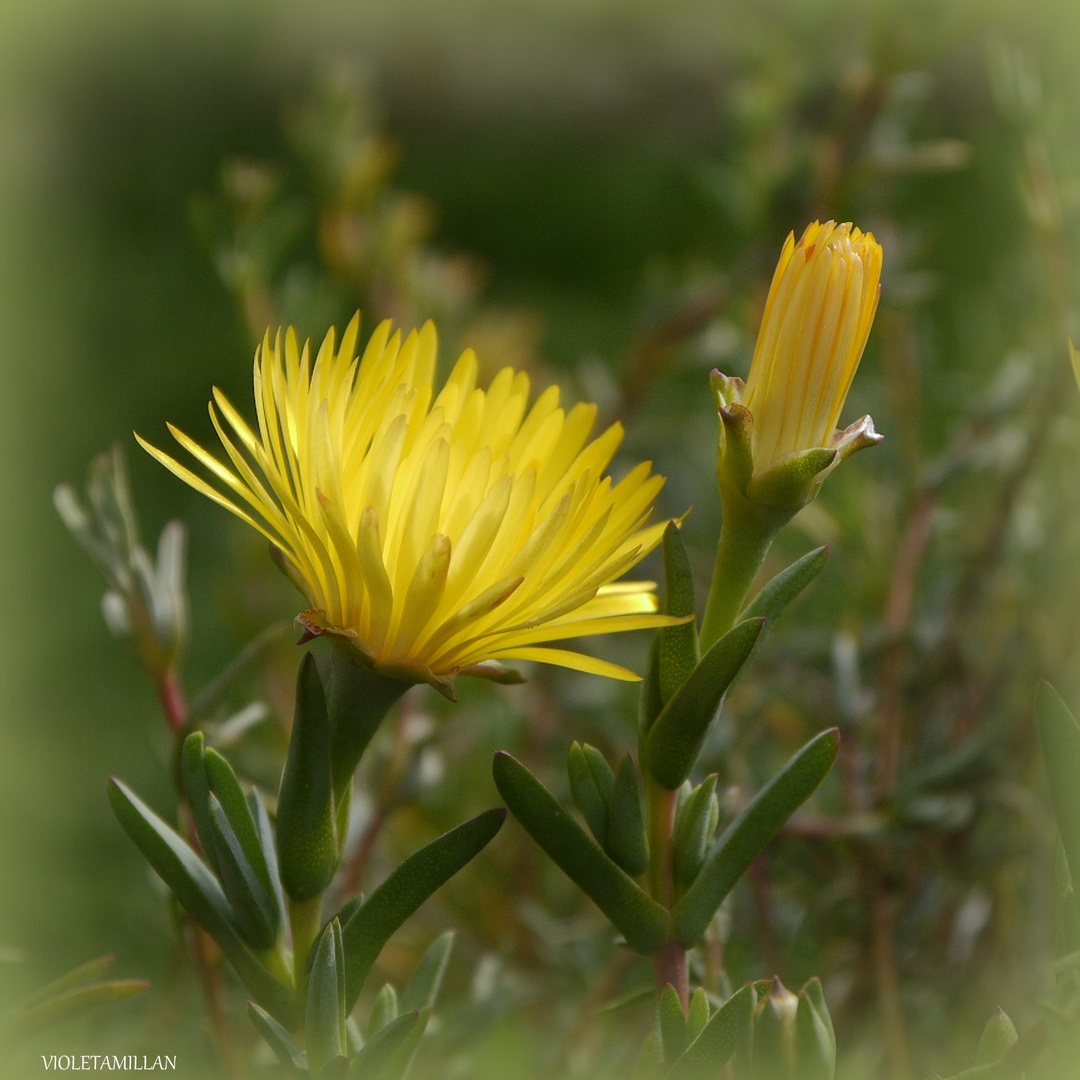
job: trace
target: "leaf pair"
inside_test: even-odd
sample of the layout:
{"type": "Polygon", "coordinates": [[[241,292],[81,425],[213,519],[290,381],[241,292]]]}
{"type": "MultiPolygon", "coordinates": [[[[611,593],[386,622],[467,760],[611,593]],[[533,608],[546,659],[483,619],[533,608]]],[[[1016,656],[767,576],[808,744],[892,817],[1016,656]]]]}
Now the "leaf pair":
{"type": "Polygon", "coordinates": [[[636,770],[629,754],[624,757],[616,774],[599,751],[592,747],[573,742],[568,757],[568,773],[573,797],[598,843],[620,868],[635,878],[644,873],[648,866],[648,848],[640,787],[636,770]]]}

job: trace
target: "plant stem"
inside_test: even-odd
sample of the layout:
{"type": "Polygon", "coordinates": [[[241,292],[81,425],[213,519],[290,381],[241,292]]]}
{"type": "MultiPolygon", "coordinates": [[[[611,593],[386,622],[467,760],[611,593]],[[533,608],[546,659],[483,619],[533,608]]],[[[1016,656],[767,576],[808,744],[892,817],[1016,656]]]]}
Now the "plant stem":
{"type": "MultiPolygon", "coordinates": [[[[675,895],[672,838],[674,830],[678,791],[667,791],[647,774],[645,778],[647,798],[650,861],[648,873],[651,895],[669,911],[674,905],[675,895]]],[[[652,955],[657,993],[662,994],[666,986],[670,985],[676,990],[684,1011],[688,1009],[689,996],[686,952],[678,941],[672,938],[663,943],[652,955]]]]}
{"type": "Polygon", "coordinates": [[[308,966],[307,958],[321,928],[322,893],[304,901],[289,901],[289,914],[293,953],[294,985],[297,999],[302,1002],[306,999],[306,987],[308,966]]]}

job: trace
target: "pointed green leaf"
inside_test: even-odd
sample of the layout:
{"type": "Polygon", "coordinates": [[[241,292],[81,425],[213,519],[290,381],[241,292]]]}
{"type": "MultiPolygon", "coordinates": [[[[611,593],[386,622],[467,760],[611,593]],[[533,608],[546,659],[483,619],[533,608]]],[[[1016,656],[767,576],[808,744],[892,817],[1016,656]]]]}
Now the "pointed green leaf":
{"type": "Polygon", "coordinates": [[[387,940],[420,905],[485,847],[502,825],[506,811],[500,808],[484,812],[446,833],[407,859],[379,886],[342,928],[346,963],[346,1003],[350,1011],[355,1004],[366,978],[387,940]]]}
{"type": "Polygon", "coordinates": [[[338,860],[330,761],[330,731],[322,683],[312,654],[307,652],[301,664],[297,684],[295,718],[279,796],[277,826],[278,855],[281,879],[285,891],[294,901],[307,901],[322,892],[333,876],[338,860]]]}
{"type": "Polygon", "coordinates": [[[305,1037],[310,1073],[317,1077],[326,1063],[345,1054],[347,1047],[345,1026],[347,1010],[345,1006],[345,968],[340,923],[335,918],[321,938],[309,976],[305,1020],[305,1037]]]}
{"type": "Polygon", "coordinates": [[[268,1013],[253,1002],[249,1001],[247,1007],[249,1017],[272,1049],[280,1062],[286,1069],[304,1076],[308,1075],[307,1054],[287,1030],[283,1027],[268,1013]]]}
{"type": "Polygon", "coordinates": [[[273,977],[245,944],[235,928],[229,904],[218,882],[186,842],[119,780],[111,778],[108,785],[109,802],[120,823],[155,871],[172,891],[184,908],[216,941],[244,983],[260,1004],[287,1026],[291,1023],[295,1009],[292,990],[273,977]]]}
{"type": "Polygon", "coordinates": [[[349,1072],[350,1080],[390,1080],[401,1054],[410,1060],[426,1026],[431,1010],[426,1008],[423,1010],[405,1013],[380,1030],[360,1051],[353,1060],[349,1072]]]}
{"type": "Polygon", "coordinates": [[[704,988],[698,987],[690,997],[687,1027],[689,1041],[693,1042],[701,1033],[709,1019],[709,1002],[704,988]]]}
{"type": "Polygon", "coordinates": [[[189,804],[199,837],[209,864],[217,873],[218,867],[213,845],[213,831],[210,820],[209,801],[210,786],[205,766],[204,734],[200,731],[195,731],[188,735],[183,742],[180,761],[182,785],[189,804]]]}
{"type": "Polygon", "coordinates": [[[12,1047],[17,1046],[34,1036],[75,1019],[97,1008],[132,997],[148,989],[150,984],[144,980],[111,980],[67,990],[20,1011],[0,1022],[0,1040],[12,1047]]]}
{"type": "Polygon", "coordinates": [[[718,713],[727,690],[748,657],[761,631],[764,620],[759,618],[742,621],[714,644],[661,712],[650,729],[643,752],[643,766],[667,790],[676,790],[688,776],[700,752],[709,728],[718,713]]]}
{"type": "Polygon", "coordinates": [[[204,758],[207,778],[211,792],[216,796],[246,859],[267,894],[272,895],[271,880],[259,832],[246,796],[238,778],[227,760],[218,751],[207,747],[204,758]]]}
{"type": "Polygon", "coordinates": [[[690,796],[677,811],[672,842],[674,873],[677,894],[681,895],[693,882],[703,866],[706,852],[715,824],[713,808],[715,803],[718,812],[718,803],[715,793],[717,774],[712,774],[700,785],[693,790],[690,796]]]}
{"type": "Polygon", "coordinates": [[[660,945],[668,933],[668,917],[663,908],[648,896],[596,844],[537,779],[509,754],[498,752],[494,758],[493,772],[497,788],[516,818],[552,859],[598,906],[635,951],[648,954],[660,945]]]}
{"type": "Polygon", "coordinates": [[[624,871],[635,877],[644,873],[648,867],[649,858],[642,800],[636,769],[630,756],[626,754],[616,776],[608,813],[608,828],[605,849],[610,856],[624,871]]]}
{"type": "Polygon", "coordinates": [[[392,984],[388,982],[382,988],[376,996],[370,1014],[365,1038],[369,1040],[380,1030],[399,1016],[398,996],[392,984]]]}
{"type": "Polygon", "coordinates": [[[665,1080],[715,1080],[734,1053],[745,1028],[749,1025],[754,1003],[754,992],[752,984],[743,987],[718,1009],[697,1038],[691,1044],[666,1075],[665,1080]]]}
{"type": "Polygon", "coordinates": [[[598,786],[581,745],[575,741],[570,747],[567,766],[571,792],[577,806],[597,841],[603,843],[607,834],[608,803],[607,799],[598,786]]]}
{"type": "MultiPolygon", "coordinates": [[[[687,679],[698,663],[699,653],[696,621],[692,619],[684,624],[661,628],[656,634],[658,657],[658,675],[661,698],[666,703],[687,679]]],[[[692,570],[677,524],[671,520],[664,531],[663,552],[665,572],[665,590],[664,613],[676,616],[696,616],[696,599],[692,570]]]]}
{"type": "Polygon", "coordinates": [[[678,994],[672,986],[668,984],[662,993],[658,1005],[665,1066],[669,1067],[685,1052],[689,1044],[687,1023],[678,994]]]}
{"type": "Polygon", "coordinates": [[[826,1025],[805,993],[800,993],[795,1018],[795,1059],[799,1064],[801,1080],[834,1080],[836,1061],[836,1048],[830,1025],[826,1025]]]}
{"type": "Polygon", "coordinates": [[[653,634],[645,674],[643,678],[638,711],[640,742],[642,746],[653,723],[662,710],[664,703],[660,688],[659,675],[659,646],[657,635],[653,634]]]}
{"type": "Polygon", "coordinates": [[[259,845],[264,857],[266,873],[269,879],[270,893],[277,912],[279,920],[283,920],[286,904],[280,878],[274,831],[267,809],[257,789],[253,787],[248,793],[247,802],[255,824],[259,845]]]}
{"type": "Polygon", "coordinates": [[[1080,727],[1063,701],[1049,683],[1043,682],[1038,687],[1035,698],[1035,715],[1048,778],[1052,803],[1059,832],[1073,881],[1080,878],[1080,783],[1076,782],[1080,774],[1080,727]]]}
{"type": "Polygon", "coordinates": [[[271,898],[251,866],[216,795],[210,793],[209,800],[213,844],[218,856],[219,880],[229,901],[236,925],[243,938],[257,951],[267,950],[276,943],[279,928],[278,915],[271,898]]]}
{"type": "Polygon", "coordinates": [[[98,979],[105,975],[116,959],[111,953],[94,959],[72,969],[40,988],[24,1001],[23,1008],[27,1009],[43,1001],[56,997],[69,990],[98,979]]]}
{"type": "Polygon", "coordinates": [[[400,1008],[402,1012],[411,1012],[435,1005],[436,999],[450,959],[455,936],[453,931],[447,931],[439,937],[430,945],[421,958],[401,997],[400,1008]]]}
{"type": "Polygon", "coordinates": [[[318,1080],[345,1080],[349,1073],[349,1058],[343,1054],[328,1060],[316,1075],[318,1080]]]}
{"type": "Polygon", "coordinates": [[[720,904],[737,881],[782,826],[819,785],[831,769],[839,748],[839,733],[835,728],[821,733],[804,746],[726,829],[714,846],[701,873],[673,910],[673,925],[679,941],[688,949],[700,940],[720,904]]]}
{"type": "Polygon", "coordinates": [[[979,1042],[975,1061],[975,1065],[986,1065],[998,1062],[1018,1039],[1018,1033],[1009,1016],[999,1006],[985,1026],[979,1042]]]}
{"type": "Polygon", "coordinates": [[[767,619],[767,630],[794,598],[816,578],[828,561],[829,551],[828,546],[822,546],[804,555],[774,577],[764,586],[747,607],[741,616],[741,620],[760,617],[767,619]]]}

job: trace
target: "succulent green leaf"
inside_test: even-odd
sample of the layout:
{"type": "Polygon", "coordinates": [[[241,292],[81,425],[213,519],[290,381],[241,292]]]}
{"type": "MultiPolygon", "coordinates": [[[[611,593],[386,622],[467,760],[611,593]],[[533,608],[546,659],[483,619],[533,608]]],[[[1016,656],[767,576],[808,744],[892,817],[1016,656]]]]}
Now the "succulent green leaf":
{"type": "Polygon", "coordinates": [[[309,976],[305,1020],[305,1037],[310,1073],[317,1077],[326,1063],[346,1053],[345,966],[340,923],[335,918],[321,938],[309,976]]]}
{"type": "Polygon", "coordinates": [[[233,831],[243,853],[263,888],[268,894],[272,893],[272,884],[262,841],[247,798],[238,778],[228,761],[214,748],[206,748],[204,756],[205,768],[210,790],[217,798],[233,831]]]}
{"type": "Polygon", "coordinates": [[[657,635],[654,634],[651,642],[647,665],[643,679],[638,712],[640,739],[642,744],[656,718],[662,710],[664,703],[660,688],[659,673],[659,646],[657,635]]]}
{"type": "Polygon", "coordinates": [[[704,988],[698,987],[690,997],[687,1025],[689,1041],[693,1042],[701,1033],[709,1019],[709,1007],[708,998],[704,988]]]}
{"type": "Polygon", "coordinates": [[[718,801],[715,794],[717,775],[713,774],[695,789],[677,810],[672,842],[674,875],[677,895],[681,895],[690,887],[704,864],[706,851],[716,823],[714,812],[718,815],[718,801]]]}
{"type": "Polygon", "coordinates": [[[597,841],[603,844],[607,835],[608,801],[604,794],[598,786],[582,746],[576,740],[571,746],[568,755],[568,776],[572,795],[577,806],[597,841]]]}
{"type": "Polygon", "coordinates": [[[431,1010],[426,1008],[422,1010],[404,1013],[374,1035],[358,1053],[351,1063],[349,1074],[350,1080],[395,1080],[403,1074],[425,1029],[431,1010]]]}
{"type": "Polygon", "coordinates": [[[307,1054],[291,1034],[268,1013],[253,1002],[248,1002],[247,1008],[248,1016],[271,1048],[282,1065],[293,1074],[307,1076],[308,1072],[307,1054]]]}
{"type": "Polygon", "coordinates": [[[542,784],[522,765],[508,754],[498,751],[492,765],[497,789],[517,819],[549,856],[598,906],[635,951],[648,954],[660,945],[668,934],[668,918],[664,909],[644,893],[582,829],[542,784]]]}
{"type": "Polygon", "coordinates": [[[240,937],[234,924],[229,904],[218,882],[186,842],[119,780],[111,778],[108,785],[108,795],[111,806],[120,823],[155,871],[169,887],[185,909],[215,940],[257,1001],[285,1025],[291,1024],[295,1010],[292,990],[277,980],[260,962],[240,937]]]}
{"type": "Polygon", "coordinates": [[[825,1028],[835,1056],[836,1040],[830,1013],[825,999],[820,979],[814,977],[807,982],[800,992],[800,997],[807,999],[813,1007],[816,1015],[822,1022],[825,1028]]]}
{"type": "Polygon", "coordinates": [[[709,728],[719,712],[725,693],[749,656],[765,621],[759,618],[742,621],[715,643],[663,709],[652,726],[645,741],[642,762],[649,774],[668,790],[676,790],[688,776],[700,752],[709,728]]]}
{"type": "Polygon", "coordinates": [[[26,1009],[43,1001],[56,997],[69,990],[98,979],[105,975],[112,966],[115,958],[111,953],[94,959],[72,969],[40,988],[24,1001],[22,1008],[26,1009]]]}
{"type": "Polygon", "coordinates": [[[809,741],[781,770],[728,827],[714,845],[702,870],[673,910],[673,927],[680,942],[689,949],[700,940],[720,904],[752,862],[783,825],[819,785],[831,769],[839,749],[839,732],[830,728],[809,741]]]}
{"type": "Polygon", "coordinates": [[[665,1080],[714,1080],[735,1052],[745,1028],[749,1025],[755,1001],[754,987],[747,984],[718,1009],[698,1036],[667,1073],[665,1080]]]}
{"type": "Polygon", "coordinates": [[[809,998],[803,992],[799,996],[795,1017],[795,1049],[794,1058],[798,1065],[800,1080],[834,1080],[836,1060],[836,1046],[830,1025],[826,1024],[809,998]]]}
{"type": "Polygon", "coordinates": [[[367,1041],[399,1015],[399,1006],[397,992],[391,983],[385,983],[377,995],[371,1009],[366,1034],[367,1041]]]}
{"type": "Polygon", "coordinates": [[[351,786],[353,774],[363,754],[388,711],[409,687],[408,683],[384,676],[361,664],[341,649],[335,649],[332,656],[327,705],[330,728],[330,752],[335,798],[340,802],[351,786]]]}
{"type": "Polygon", "coordinates": [[[688,1049],[689,1041],[687,1023],[678,994],[672,986],[668,984],[661,995],[658,1005],[664,1062],[668,1068],[688,1049]]]}
{"type": "Polygon", "coordinates": [[[97,1008],[135,996],[149,988],[150,983],[144,980],[111,980],[72,988],[47,998],[0,1021],[0,1042],[13,1048],[41,1033],[73,1020],[97,1008]]]}
{"type": "MultiPolygon", "coordinates": [[[[666,703],[684,682],[697,665],[699,654],[696,620],[692,619],[685,623],[660,629],[656,634],[658,654],[658,675],[661,698],[666,703]]],[[[692,571],[678,525],[671,520],[664,531],[663,550],[665,574],[665,590],[664,613],[682,617],[696,615],[696,598],[692,571]]]]}
{"type": "Polygon", "coordinates": [[[271,897],[278,913],[278,918],[283,920],[286,904],[281,883],[273,826],[264,802],[258,790],[253,787],[249,792],[247,798],[248,806],[255,824],[259,846],[265,861],[265,868],[269,881],[269,889],[271,897]]]}
{"type": "Polygon", "coordinates": [[[345,1054],[329,1059],[318,1072],[312,1074],[319,1080],[345,1080],[349,1073],[349,1059],[345,1054]]]}
{"type": "Polygon", "coordinates": [[[386,942],[408,917],[443,884],[467,864],[496,834],[504,821],[506,810],[499,808],[484,812],[449,831],[407,859],[378,887],[342,928],[346,963],[346,1004],[350,1011],[355,1004],[367,976],[386,942]]]}
{"type": "Polygon", "coordinates": [[[400,1008],[402,1012],[411,1012],[434,1006],[450,959],[455,936],[453,931],[447,931],[436,939],[423,954],[401,996],[400,1008]]]}
{"type": "Polygon", "coordinates": [[[984,1027],[977,1050],[975,1062],[976,1066],[992,1064],[998,1062],[1018,1039],[1018,1033],[1009,1016],[999,1006],[984,1027]]]}
{"type": "Polygon", "coordinates": [[[330,729],[322,684],[312,653],[307,653],[301,663],[298,677],[294,724],[279,794],[277,828],[278,855],[282,884],[290,899],[305,902],[320,894],[330,882],[338,862],[330,756],[330,729]]]}
{"type": "Polygon", "coordinates": [[[1038,687],[1035,698],[1035,716],[1049,783],[1051,798],[1059,833],[1073,881],[1080,879],[1080,783],[1076,782],[1080,774],[1080,727],[1063,701],[1049,683],[1043,682],[1038,687]]]}
{"type": "Polygon", "coordinates": [[[648,867],[649,857],[643,806],[637,771],[630,756],[626,754],[616,775],[608,813],[608,825],[605,849],[610,857],[627,873],[635,877],[644,873],[648,867]]]}
{"type": "Polygon", "coordinates": [[[213,833],[209,809],[210,787],[205,765],[204,735],[200,730],[187,735],[182,745],[180,761],[182,787],[187,798],[201,843],[210,866],[217,872],[218,866],[213,846],[213,833]]]}
{"type": "Polygon", "coordinates": [[[742,620],[759,617],[766,619],[766,632],[794,598],[816,578],[828,561],[829,551],[828,546],[821,546],[804,555],[774,577],[763,587],[740,616],[742,620]]]}

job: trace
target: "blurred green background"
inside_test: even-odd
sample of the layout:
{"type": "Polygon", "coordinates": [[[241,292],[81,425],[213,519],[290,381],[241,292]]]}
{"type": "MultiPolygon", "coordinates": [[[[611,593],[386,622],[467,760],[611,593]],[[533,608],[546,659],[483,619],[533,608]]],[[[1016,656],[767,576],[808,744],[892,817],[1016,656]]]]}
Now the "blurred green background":
{"type": "MultiPolygon", "coordinates": [[[[45,1045],[182,1053],[181,1075],[204,1075],[197,996],[178,968],[165,903],[105,806],[104,777],[118,773],[164,812],[169,809],[168,741],[149,686],[99,616],[100,581],[52,510],[54,485],[82,481],[89,458],[118,440],[125,448],[148,541],[177,515],[191,526],[192,634],[184,681],[200,687],[265,623],[295,614],[295,597],[265,569],[262,545],[137,450],[132,428],[164,446],[166,419],[212,446],[205,405],[214,383],[247,412],[253,325],[267,312],[314,334],[365,306],[365,317],[439,318],[444,365],[462,343],[476,344],[488,374],[509,361],[627,424],[621,465],[648,456],[669,479],[658,513],[692,511],[684,530],[704,588],[720,511],[711,480],[716,425],[706,382],[710,367],[745,376],[767,282],[784,236],[817,216],[855,220],[886,247],[882,307],[844,422],[870,411],[887,443],[849,463],[786,534],[770,566],[829,541],[831,566],[773,639],[728,707],[737,720],[711,757],[725,783],[753,788],[808,733],[839,722],[848,750],[806,833],[783,840],[734,899],[726,963],[733,979],[822,975],[853,1075],[912,1077],[965,1064],[988,1011],[1000,1003],[1022,1024],[1044,983],[1050,944],[1050,823],[1029,720],[1034,681],[1047,676],[1077,704],[1080,426],[1064,340],[1077,332],[1075,257],[1080,210],[1080,13],[1070,2],[602,2],[145,5],[8,2],[0,15],[0,462],[0,733],[0,1008],[84,958],[115,951],[119,973],[153,979],[155,990],[45,1045]],[[372,157],[353,189],[335,153],[360,149],[372,157]]],[[[637,970],[618,970],[598,920],[511,827],[406,939],[406,952],[450,923],[460,927],[457,1025],[475,1037],[459,1075],[492,1076],[514,1053],[519,1075],[590,1074],[604,1054],[577,1025],[592,989],[632,990],[637,970]]],[[[389,827],[399,857],[432,833],[497,800],[487,767],[495,747],[522,753],[557,787],[568,741],[585,738],[613,753],[632,747],[633,691],[540,671],[524,691],[469,690],[433,747],[444,771],[389,827]]],[[[296,656],[284,645],[251,692],[285,713],[296,656]]],[[[596,649],[641,667],[646,641],[597,644],[596,649]]],[[[419,713],[447,711],[424,697],[419,713]]]]}

